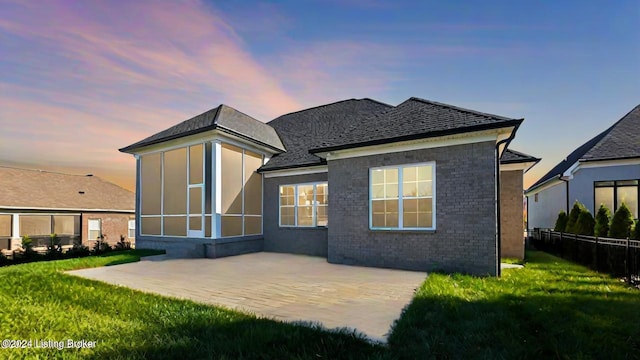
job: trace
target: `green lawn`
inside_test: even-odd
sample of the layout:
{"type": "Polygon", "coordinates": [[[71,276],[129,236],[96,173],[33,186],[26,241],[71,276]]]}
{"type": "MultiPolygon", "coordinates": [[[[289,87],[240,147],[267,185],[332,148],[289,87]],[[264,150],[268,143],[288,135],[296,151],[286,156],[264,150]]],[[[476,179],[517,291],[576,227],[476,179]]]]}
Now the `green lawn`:
{"type": "Polygon", "coordinates": [[[62,274],[60,271],[137,261],[145,253],[139,250],[105,256],[26,264],[0,268],[0,339],[62,340],[98,340],[95,349],[72,350],[38,349],[0,349],[0,358],[50,357],[71,358],[262,358],[284,359],[401,358],[412,359],[435,358],[594,358],[638,358],[640,354],[640,292],[627,287],[619,281],[540,252],[530,252],[524,269],[504,270],[502,278],[479,278],[462,275],[431,274],[394,328],[387,347],[372,345],[352,334],[327,332],[315,328],[257,319],[253,316],[186,301],[170,299],[62,274]]]}

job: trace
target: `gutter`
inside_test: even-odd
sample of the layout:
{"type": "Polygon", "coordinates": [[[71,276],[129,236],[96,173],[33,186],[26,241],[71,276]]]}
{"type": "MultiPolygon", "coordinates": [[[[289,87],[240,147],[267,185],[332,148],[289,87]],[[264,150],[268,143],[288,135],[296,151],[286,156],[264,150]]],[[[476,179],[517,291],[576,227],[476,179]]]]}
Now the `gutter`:
{"type": "Polygon", "coordinates": [[[496,235],[497,243],[497,277],[501,277],[501,212],[500,199],[501,201],[500,190],[500,156],[499,152],[501,144],[505,144],[505,150],[514,138],[519,125],[518,123],[515,127],[511,134],[508,138],[501,140],[497,142],[495,147],[496,155],[495,159],[496,163],[496,214],[497,218],[496,225],[497,237],[496,235]]]}

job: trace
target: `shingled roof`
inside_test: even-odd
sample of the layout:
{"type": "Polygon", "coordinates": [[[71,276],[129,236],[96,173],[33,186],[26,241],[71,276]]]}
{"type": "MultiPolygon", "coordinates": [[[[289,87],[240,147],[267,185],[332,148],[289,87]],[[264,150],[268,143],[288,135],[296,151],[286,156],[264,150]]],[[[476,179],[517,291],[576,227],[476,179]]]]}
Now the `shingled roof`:
{"type": "Polygon", "coordinates": [[[22,169],[0,166],[0,209],[34,209],[88,211],[106,210],[112,212],[122,212],[133,213],[135,209],[135,194],[123,188],[94,176],[86,175],[73,175],[37,170],[22,169]]]}
{"type": "Polygon", "coordinates": [[[575,150],[532,185],[527,191],[530,191],[554,178],[558,178],[574,164],[579,162],[609,160],[635,158],[640,158],[640,105],[638,105],[614,124],[579,147],[575,150]]]}
{"type": "Polygon", "coordinates": [[[449,135],[454,134],[513,126],[518,126],[524,119],[514,119],[476,111],[418,98],[412,97],[397,106],[354,123],[345,131],[316,147],[310,149],[311,153],[316,153],[409,140],[449,135]]]}
{"type": "Polygon", "coordinates": [[[541,159],[532,156],[521,152],[510,149],[506,149],[503,153],[499,163],[503,164],[509,164],[520,163],[533,162],[538,163],[541,159]]]}
{"type": "Polygon", "coordinates": [[[259,144],[280,152],[286,151],[276,131],[271,127],[251,117],[228,106],[222,104],[217,107],[153,135],[119,150],[122,152],[130,153],[142,147],[207,131],[217,129],[232,134],[259,144]]]}
{"type": "Polygon", "coordinates": [[[309,153],[309,149],[314,148],[326,143],[348,129],[359,125],[367,118],[391,108],[392,106],[371,99],[366,98],[362,99],[349,99],[283,115],[267,123],[277,130],[288,152],[275,155],[259,170],[263,171],[325,164],[325,160],[309,153]]]}

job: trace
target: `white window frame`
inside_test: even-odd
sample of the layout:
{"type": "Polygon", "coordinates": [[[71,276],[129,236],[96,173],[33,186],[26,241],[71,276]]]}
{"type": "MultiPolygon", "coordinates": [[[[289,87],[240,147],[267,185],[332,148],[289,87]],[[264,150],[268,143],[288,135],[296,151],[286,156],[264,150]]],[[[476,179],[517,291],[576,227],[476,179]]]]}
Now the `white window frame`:
{"type": "MultiPolygon", "coordinates": [[[[328,220],[326,225],[317,225],[318,218],[317,217],[317,210],[318,206],[316,198],[317,196],[317,185],[327,185],[327,195],[328,193],[328,181],[320,181],[318,182],[313,182],[289,184],[280,184],[278,188],[278,217],[279,227],[288,228],[315,228],[319,227],[324,228],[328,227],[328,220]],[[313,186],[312,222],[312,225],[298,225],[299,189],[298,191],[299,186],[313,186]],[[293,207],[294,211],[294,225],[283,225],[281,218],[281,210],[282,206],[281,202],[280,189],[283,187],[294,187],[294,203],[293,207]]],[[[322,206],[328,209],[329,206],[327,198],[327,204],[322,206]]]]}
{"type": "Polygon", "coordinates": [[[103,235],[102,230],[102,220],[100,219],[88,219],[87,226],[87,232],[88,240],[97,240],[103,235]],[[93,231],[98,231],[99,236],[92,238],[91,236],[91,232],[93,231]],[[94,224],[97,223],[97,229],[92,228],[92,224],[94,224]]]}
{"type": "MultiPolygon", "coordinates": [[[[416,231],[432,231],[436,230],[436,161],[428,162],[376,167],[369,168],[369,196],[368,200],[369,204],[369,229],[372,230],[416,231]],[[420,167],[422,166],[431,166],[432,176],[432,227],[404,227],[403,210],[403,182],[403,169],[407,167],[420,167]],[[372,213],[373,209],[372,184],[372,173],[376,170],[383,170],[386,169],[398,169],[398,227],[374,227],[372,223],[373,214],[372,213]]],[[[409,197],[413,199],[417,197],[409,197]]]]}
{"type": "Polygon", "coordinates": [[[128,222],[128,238],[135,238],[135,228],[136,230],[135,224],[135,220],[133,219],[129,219],[128,222]],[[133,237],[131,232],[133,229],[133,237]]]}

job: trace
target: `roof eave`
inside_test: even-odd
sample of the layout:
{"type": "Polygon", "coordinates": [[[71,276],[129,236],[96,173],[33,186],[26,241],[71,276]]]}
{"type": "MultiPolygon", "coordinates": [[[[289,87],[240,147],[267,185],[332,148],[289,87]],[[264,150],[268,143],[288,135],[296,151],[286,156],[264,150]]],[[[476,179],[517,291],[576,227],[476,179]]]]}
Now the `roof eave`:
{"type": "Polygon", "coordinates": [[[425,133],[415,134],[391,138],[373,140],[364,142],[325,147],[310,149],[309,152],[313,154],[324,152],[328,152],[375,145],[380,145],[398,142],[431,138],[443,136],[460,134],[478,131],[505,128],[514,127],[514,132],[516,131],[524,119],[513,119],[508,121],[504,121],[497,124],[486,124],[454,129],[450,129],[425,133]]]}

